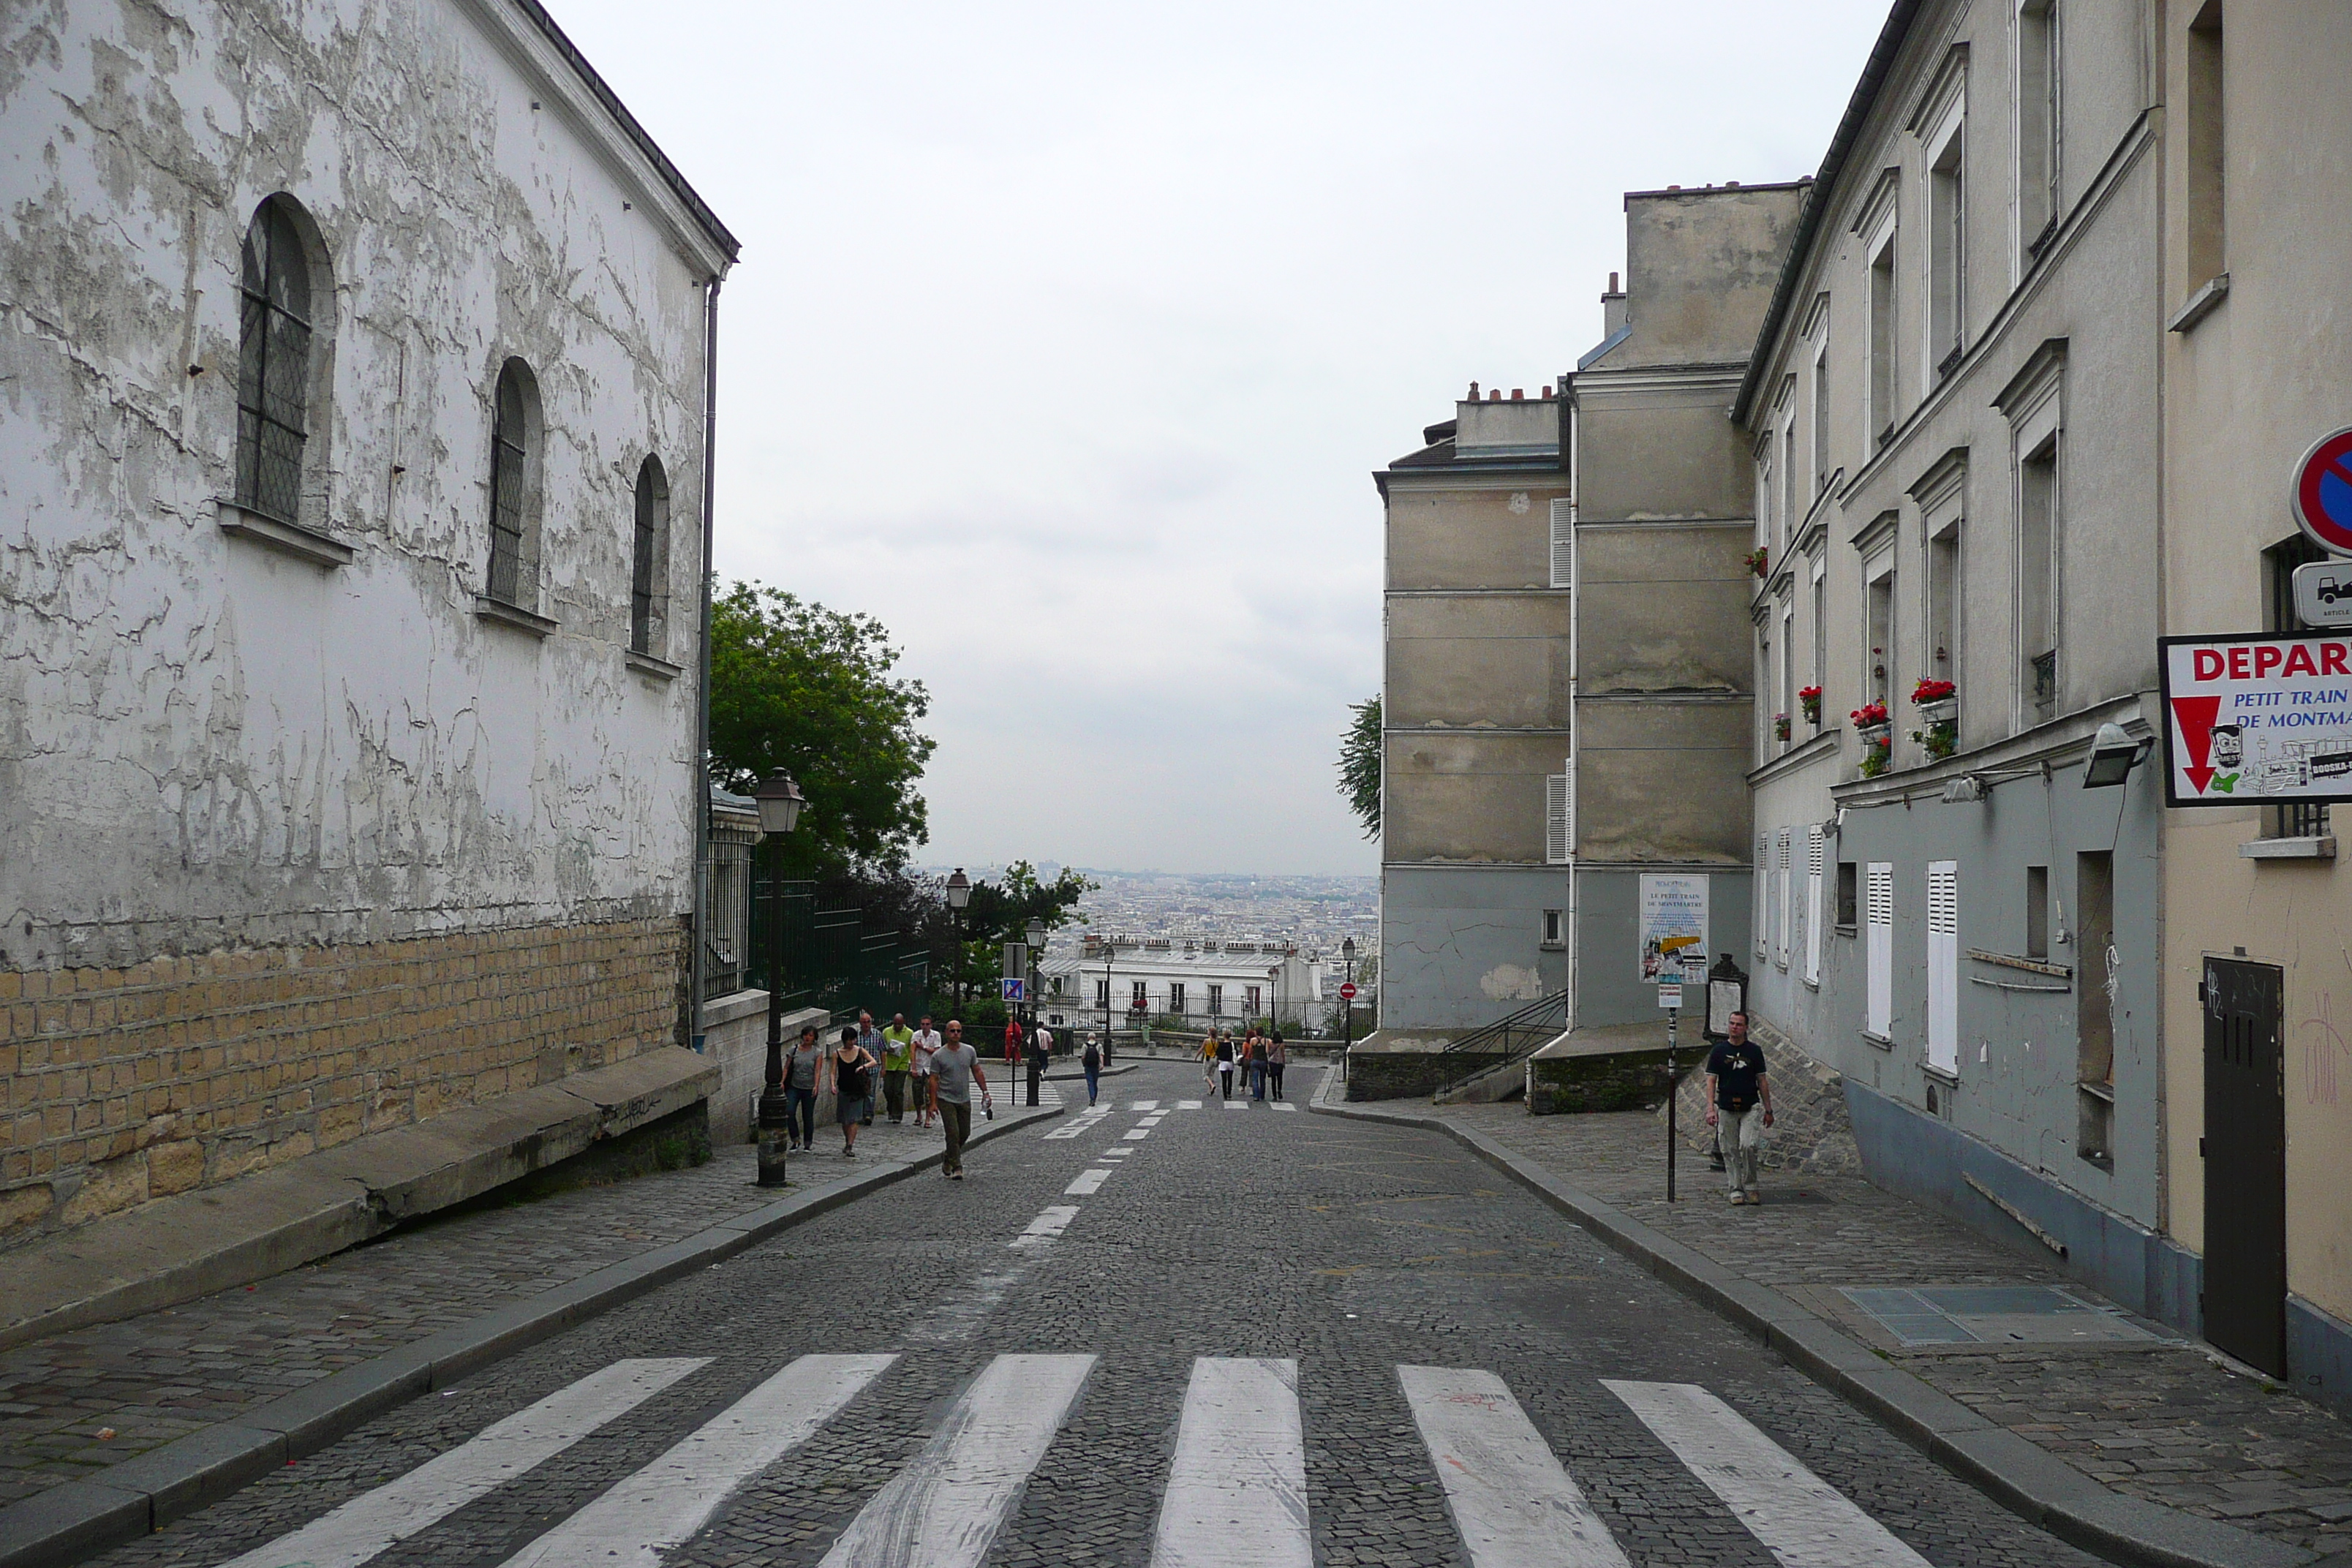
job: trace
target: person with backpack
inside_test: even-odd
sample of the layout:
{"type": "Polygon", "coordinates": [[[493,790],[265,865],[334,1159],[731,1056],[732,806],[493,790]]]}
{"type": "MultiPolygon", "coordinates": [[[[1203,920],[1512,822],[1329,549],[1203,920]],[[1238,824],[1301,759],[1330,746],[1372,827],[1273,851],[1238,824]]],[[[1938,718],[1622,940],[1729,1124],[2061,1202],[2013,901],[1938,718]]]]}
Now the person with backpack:
{"type": "Polygon", "coordinates": [[[844,1136],[844,1158],[854,1157],[856,1132],[868,1118],[878,1061],[862,1042],[857,1026],[844,1026],[838,1047],[832,1060],[836,1104],[836,1116],[844,1136]]]}
{"type": "Polygon", "coordinates": [[[1284,1069],[1286,1065],[1286,1046],[1281,1032],[1277,1029],[1273,1031],[1266,1046],[1266,1066],[1272,1099],[1278,1101],[1283,1100],[1284,1069]]]}
{"type": "Polygon", "coordinates": [[[1090,1109],[1096,1106],[1103,1059],[1103,1055],[1098,1037],[1091,1033],[1087,1037],[1082,1059],[1090,1109]]]}

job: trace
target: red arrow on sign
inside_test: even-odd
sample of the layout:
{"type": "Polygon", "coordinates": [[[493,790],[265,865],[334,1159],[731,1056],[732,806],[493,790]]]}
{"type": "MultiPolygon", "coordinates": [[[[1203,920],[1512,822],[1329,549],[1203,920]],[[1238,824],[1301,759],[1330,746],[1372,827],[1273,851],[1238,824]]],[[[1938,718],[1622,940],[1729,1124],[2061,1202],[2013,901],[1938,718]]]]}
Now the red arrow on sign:
{"type": "Polygon", "coordinates": [[[2182,774],[2200,795],[2217,771],[2209,764],[2212,727],[2221,700],[2219,696],[2172,699],[2172,706],[2188,763],[2181,769],[2182,774]]]}

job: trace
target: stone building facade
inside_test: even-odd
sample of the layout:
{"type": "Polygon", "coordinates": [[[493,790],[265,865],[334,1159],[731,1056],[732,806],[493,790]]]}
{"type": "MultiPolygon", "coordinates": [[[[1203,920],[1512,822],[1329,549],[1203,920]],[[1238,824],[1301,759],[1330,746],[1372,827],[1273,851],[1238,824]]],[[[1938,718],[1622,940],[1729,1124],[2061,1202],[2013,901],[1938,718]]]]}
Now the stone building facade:
{"type": "Polygon", "coordinates": [[[15,9],[0,26],[0,141],[9,147],[0,250],[0,1240],[19,1239],[683,1043],[695,838],[708,376],[718,288],[736,243],[534,0],[264,4],[15,9]]]}

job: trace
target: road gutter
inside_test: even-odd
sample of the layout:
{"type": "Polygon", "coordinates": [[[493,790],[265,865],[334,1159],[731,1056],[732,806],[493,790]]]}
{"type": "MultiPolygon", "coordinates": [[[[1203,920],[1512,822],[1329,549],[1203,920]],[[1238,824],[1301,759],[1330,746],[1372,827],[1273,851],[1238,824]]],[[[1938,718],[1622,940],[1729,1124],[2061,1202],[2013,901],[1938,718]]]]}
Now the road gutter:
{"type": "Polygon", "coordinates": [[[1759,1338],[1767,1348],[2020,1516],[2075,1545],[2134,1568],[2345,1568],[2352,1554],[2338,1554],[2319,1564],[2310,1552],[2221,1523],[2116,1492],[1885,1360],[1831,1322],[1562,1180],[1477,1131],[1440,1117],[1345,1103],[1331,1097],[1345,1089],[1333,1068],[1308,1103],[1310,1112],[1445,1133],[1655,1277],[1759,1338]]]}
{"type": "MultiPolygon", "coordinates": [[[[908,1160],[884,1161],[720,1222],[705,1230],[488,1312],[108,1468],[100,1479],[62,1483],[0,1511],[0,1568],[57,1568],[152,1532],[304,1456],[317,1452],[375,1416],[420,1394],[446,1388],[485,1367],[686,1275],[723,1261],[785,1230],[940,1163],[944,1151],[908,1160]]],[[[1054,1107],[1014,1110],[974,1128],[968,1144],[977,1144],[1063,1113],[1054,1107]]]]}

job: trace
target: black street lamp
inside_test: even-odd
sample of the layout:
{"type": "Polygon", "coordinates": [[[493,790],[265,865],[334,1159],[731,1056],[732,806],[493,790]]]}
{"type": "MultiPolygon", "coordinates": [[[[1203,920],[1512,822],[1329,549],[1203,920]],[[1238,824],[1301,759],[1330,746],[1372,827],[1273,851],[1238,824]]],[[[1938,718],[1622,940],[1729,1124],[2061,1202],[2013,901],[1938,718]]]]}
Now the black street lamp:
{"type": "Polygon", "coordinates": [[[950,914],[955,944],[950,970],[952,999],[960,1008],[963,999],[961,988],[961,938],[963,913],[971,897],[971,885],[962,868],[956,868],[945,885],[945,897],[950,914]]]}
{"type": "Polygon", "coordinates": [[[1038,993],[1042,979],[1042,950],[1050,932],[1042,919],[1034,917],[1026,922],[1028,977],[1024,990],[1027,994],[1033,1031],[1042,1014],[1041,1001],[1038,993]]]}
{"type": "Polygon", "coordinates": [[[771,875],[768,969],[769,1006],[764,1083],[758,1108],[758,1186],[784,1186],[790,1114],[783,1082],[782,1043],[783,952],[782,839],[793,831],[806,801],[793,781],[780,769],[762,782],[754,793],[763,835],[777,841],[771,875]]]}

